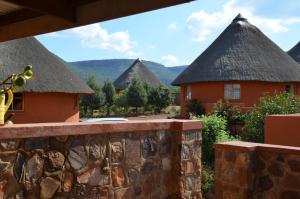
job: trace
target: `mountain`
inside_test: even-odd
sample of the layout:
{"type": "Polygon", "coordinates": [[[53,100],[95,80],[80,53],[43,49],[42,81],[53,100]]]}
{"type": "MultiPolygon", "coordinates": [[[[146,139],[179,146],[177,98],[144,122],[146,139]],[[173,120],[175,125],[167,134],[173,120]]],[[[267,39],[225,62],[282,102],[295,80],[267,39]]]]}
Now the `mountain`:
{"type": "MultiPolygon", "coordinates": [[[[131,66],[135,59],[110,59],[106,60],[92,60],[86,61],[70,62],[66,64],[75,74],[79,75],[80,78],[84,80],[90,75],[94,76],[98,83],[102,84],[105,80],[109,80],[113,81],[121,75],[125,70],[131,66]]],[[[169,85],[187,66],[166,67],[163,65],[155,62],[149,61],[143,61],[146,67],[158,77],[161,81],[167,85],[169,85]]]]}

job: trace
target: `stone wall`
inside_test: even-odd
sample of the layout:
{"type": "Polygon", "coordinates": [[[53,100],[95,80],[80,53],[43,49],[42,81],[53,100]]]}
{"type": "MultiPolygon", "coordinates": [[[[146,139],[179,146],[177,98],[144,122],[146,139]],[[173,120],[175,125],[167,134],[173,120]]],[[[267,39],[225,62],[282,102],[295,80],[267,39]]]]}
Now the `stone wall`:
{"type": "Polygon", "coordinates": [[[201,134],[200,129],[194,129],[182,131],[173,129],[157,130],[152,131],[112,133],[73,135],[12,139],[0,139],[0,198],[19,199],[51,199],[133,199],[186,198],[201,199],[201,134]]]}
{"type": "Polygon", "coordinates": [[[215,181],[215,191],[217,199],[237,198],[240,199],[256,199],[260,198],[273,199],[300,199],[300,148],[294,147],[287,147],[275,145],[271,145],[239,142],[230,142],[228,143],[216,145],[216,155],[215,170],[216,174],[215,181]]]}

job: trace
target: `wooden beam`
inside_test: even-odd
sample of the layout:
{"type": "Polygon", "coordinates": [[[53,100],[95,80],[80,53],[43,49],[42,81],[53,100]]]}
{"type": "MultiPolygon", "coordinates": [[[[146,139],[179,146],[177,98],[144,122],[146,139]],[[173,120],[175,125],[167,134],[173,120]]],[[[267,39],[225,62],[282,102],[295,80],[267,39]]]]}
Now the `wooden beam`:
{"type": "Polygon", "coordinates": [[[20,6],[26,8],[39,13],[53,15],[69,21],[74,22],[76,21],[76,10],[75,6],[74,1],[66,0],[1,0],[18,6],[20,6]]]}
{"type": "Polygon", "coordinates": [[[192,1],[193,0],[88,0],[89,3],[78,6],[76,14],[77,21],[75,23],[68,21],[49,15],[44,15],[34,18],[23,20],[18,22],[5,25],[0,27],[0,42],[19,38],[52,32],[76,27],[90,24],[122,17],[136,14],[162,8],[192,1]]]}
{"type": "Polygon", "coordinates": [[[26,20],[37,17],[41,16],[42,14],[35,12],[34,12],[31,10],[26,9],[22,9],[20,10],[19,10],[9,13],[5,15],[0,16],[0,27],[6,25],[18,22],[22,20],[26,20]]]}

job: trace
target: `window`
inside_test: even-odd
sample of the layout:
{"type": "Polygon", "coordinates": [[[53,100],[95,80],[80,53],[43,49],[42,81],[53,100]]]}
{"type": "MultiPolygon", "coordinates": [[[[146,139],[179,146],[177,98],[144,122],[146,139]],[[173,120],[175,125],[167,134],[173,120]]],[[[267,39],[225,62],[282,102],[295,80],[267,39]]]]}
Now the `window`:
{"type": "Polygon", "coordinates": [[[187,86],[186,89],[186,100],[191,100],[192,98],[192,93],[191,86],[187,86]]]}
{"type": "MultiPolygon", "coordinates": [[[[14,93],[14,96],[13,101],[11,105],[8,110],[11,111],[23,111],[24,109],[23,97],[23,93],[14,93]]],[[[6,98],[7,100],[7,95],[6,98]]]]}
{"type": "Polygon", "coordinates": [[[285,91],[286,93],[290,93],[294,94],[294,89],[293,85],[285,85],[285,91]]]}
{"type": "Polygon", "coordinates": [[[240,98],[240,84],[225,84],[224,89],[224,98],[230,100],[230,99],[235,100],[241,99],[240,98]]]}

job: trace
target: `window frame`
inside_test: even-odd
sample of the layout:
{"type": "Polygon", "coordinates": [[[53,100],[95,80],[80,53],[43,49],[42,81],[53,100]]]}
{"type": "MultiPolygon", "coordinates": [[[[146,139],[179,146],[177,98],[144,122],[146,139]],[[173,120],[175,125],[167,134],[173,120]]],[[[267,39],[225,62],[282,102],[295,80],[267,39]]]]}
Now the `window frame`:
{"type": "Polygon", "coordinates": [[[225,100],[234,101],[240,101],[241,99],[241,84],[235,83],[231,83],[229,84],[224,84],[224,98],[225,100]],[[237,96],[239,97],[236,97],[237,96]]]}
{"type": "Polygon", "coordinates": [[[187,85],[185,91],[185,99],[188,101],[192,100],[192,89],[191,85],[187,85]]]}
{"type": "Polygon", "coordinates": [[[14,93],[14,95],[12,103],[9,109],[8,108],[8,112],[23,112],[25,111],[24,104],[25,106],[24,99],[24,93],[20,93],[22,92],[18,93],[14,93]],[[22,109],[18,110],[15,110],[14,107],[14,101],[17,97],[17,100],[19,97],[22,101],[22,109]],[[16,94],[21,94],[21,97],[16,96],[16,94]]]}

